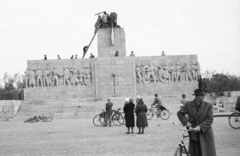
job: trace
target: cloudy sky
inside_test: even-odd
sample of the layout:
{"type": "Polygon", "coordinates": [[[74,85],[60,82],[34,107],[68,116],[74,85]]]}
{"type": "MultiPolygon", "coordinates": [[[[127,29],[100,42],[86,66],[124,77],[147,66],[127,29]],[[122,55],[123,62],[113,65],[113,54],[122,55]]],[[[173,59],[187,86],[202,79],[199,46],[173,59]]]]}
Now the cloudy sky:
{"type": "MultiPolygon", "coordinates": [[[[27,66],[27,60],[41,60],[46,53],[48,59],[56,59],[58,54],[63,59],[69,59],[71,55],[75,55],[82,56],[82,48],[90,42],[94,32],[94,24],[97,18],[94,14],[102,11],[111,12],[116,12],[118,15],[118,24],[125,30],[127,55],[132,51],[138,56],[159,56],[163,50],[168,55],[180,55],[197,54],[202,71],[211,70],[232,74],[240,76],[240,0],[100,0],[0,0],[0,79],[6,71],[10,74],[18,73],[23,73],[27,66]]],[[[95,38],[86,57],[88,57],[90,52],[97,56],[97,42],[95,38]]]]}

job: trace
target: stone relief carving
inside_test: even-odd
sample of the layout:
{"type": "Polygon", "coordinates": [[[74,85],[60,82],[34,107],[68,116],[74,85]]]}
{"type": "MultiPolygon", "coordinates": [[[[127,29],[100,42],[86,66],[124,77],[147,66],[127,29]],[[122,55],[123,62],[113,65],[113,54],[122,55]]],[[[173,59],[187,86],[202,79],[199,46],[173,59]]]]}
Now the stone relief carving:
{"type": "Polygon", "coordinates": [[[161,83],[180,82],[186,82],[197,81],[197,79],[200,74],[200,66],[198,62],[192,62],[192,64],[185,63],[181,65],[179,62],[174,63],[173,61],[171,64],[159,64],[155,65],[151,64],[147,65],[143,65],[137,64],[135,69],[136,73],[137,84],[138,83],[161,83]]]}
{"type": "Polygon", "coordinates": [[[27,68],[25,72],[24,79],[24,80],[26,84],[26,88],[41,87],[45,87],[72,86],[90,86],[92,81],[91,72],[91,71],[90,67],[83,67],[79,68],[75,67],[63,67],[62,69],[58,69],[54,68],[50,69],[51,68],[37,68],[35,69],[27,68]]]}

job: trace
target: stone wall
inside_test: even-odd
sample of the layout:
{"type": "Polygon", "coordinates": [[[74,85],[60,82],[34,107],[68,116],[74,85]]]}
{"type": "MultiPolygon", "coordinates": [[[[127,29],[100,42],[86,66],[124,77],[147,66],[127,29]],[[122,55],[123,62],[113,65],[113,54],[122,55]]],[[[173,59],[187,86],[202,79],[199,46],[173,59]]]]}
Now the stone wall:
{"type": "Polygon", "coordinates": [[[115,58],[98,58],[98,59],[95,63],[95,70],[96,80],[95,78],[96,88],[97,94],[99,98],[103,97],[118,96],[132,96],[135,94],[135,90],[136,88],[134,87],[135,83],[135,69],[134,58],[130,57],[117,57],[115,58]]]}
{"type": "Polygon", "coordinates": [[[224,107],[226,111],[235,111],[236,102],[239,95],[240,97],[240,91],[232,91],[228,92],[224,92],[224,95],[226,96],[217,97],[216,100],[222,103],[223,103],[224,107]]]}
{"type": "MultiPolygon", "coordinates": [[[[61,76],[58,77],[59,81],[59,86],[54,85],[49,87],[44,87],[40,86],[32,88],[32,87],[25,89],[25,100],[44,100],[48,101],[55,100],[68,100],[73,99],[77,101],[83,98],[104,98],[114,96],[135,96],[139,94],[142,95],[152,95],[156,93],[163,95],[179,95],[183,93],[188,94],[193,93],[193,90],[197,88],[197,84],[196,80],[183,80],[163,81],[165,82],[160,81],[156,71],[158,71],[157,66],[162,65],[169,66],[173,63],[174,64],[178,63],[182,66],[186,63],[191,65],[192,62],[197,62],[197,55],[180,55],[178,56],[171,56],[139,57],[108,57],[89,59],[79,59],[57,60],[50,60],[28,61],[28,68],[35,70],[47,68],[49,69],[56,68],[60,74],[63,73],[63,67],[75,67],[79,74],[83,67],[89,67],[91,73],[91,77],[90,81],[88,85],[76,85],[78,84],[71,85],[63,84],[63,77],[61,76]],[[155,70],[156,81],[149,80],[142,83],[138,83],[136,73],[136,67],[139,63],[145,67],[151,63],[155,70]]],[[[171,73],[170,71],[166,73],[171,73]]]]}
{"type": "Polygon", "coordinates": [[[22,101],[18,100],[0,100],[0,119],[3,120],[8,120],[10,118],[14,117],[14,116],[18,110],[19,106],[20,106],[22,101]]]}

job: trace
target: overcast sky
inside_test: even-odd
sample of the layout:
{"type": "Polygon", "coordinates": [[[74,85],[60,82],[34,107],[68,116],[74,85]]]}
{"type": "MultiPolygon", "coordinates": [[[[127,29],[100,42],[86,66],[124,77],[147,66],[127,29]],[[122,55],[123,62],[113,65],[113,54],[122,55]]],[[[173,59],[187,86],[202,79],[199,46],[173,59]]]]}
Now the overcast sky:
{"type": "MultiPolygon", "coordinates": [[[[202,71],[211,70],[232,74],[240,76],[240,0],[136,0],[0,0],[0,79],[6,71],[11,74],[19,72],[23,74],[27,66],[27,60],[41,60],[46,53],[48,59],[57,59],[57,55],[67,59],[76,54],[81,58],[83,46],[88,45],[94,33],[94,24],[97,18],[94,14],[102,11],[111,12],[116,12],[118,15],[118,24],[125,30],[127,55],[132,51],[138,56],[159,56],[163,50],[168,55],[180,55],[197,54],[202,71]]],[[[97,42],[95,38],[86,57],[92,52],[97,57],[97,42]]]]}

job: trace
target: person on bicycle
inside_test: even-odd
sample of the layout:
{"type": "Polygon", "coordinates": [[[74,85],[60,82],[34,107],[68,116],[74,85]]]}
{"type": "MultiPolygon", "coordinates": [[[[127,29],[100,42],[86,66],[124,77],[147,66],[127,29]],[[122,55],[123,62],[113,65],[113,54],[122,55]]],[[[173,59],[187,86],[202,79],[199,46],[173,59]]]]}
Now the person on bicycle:
{"type": "Polygon", "coordinates": [[[215,145],[214,136],[212,128],[213,118],[213,105],[210,103],[204,101],[204,97],[205,93],[203,89],[198,89],[194,90],[195,99],[191,101],[186,102],[182,109],[180,109],[177,113],[177,115],[179,119],[183,126],[187,126],[191,131],[189,133],[189,153],[193,156],[216,156],[216,152],[215,145]],[[188,114],[188,118],[184,115],[188,114]]]}
{"type": "Polygon", "coordinates": [[[166,109],[163,105],[159,97],[158,98],[158,94],[155,94],[155,98],[153,104],[150,106],[156,105],[157,111],[158,109],[157,118],[161,117],[160,116],[160,112],[161,110],[165,110],[166,109]]]}
{"type": "Polygon", "coordinates": [[[113,104],[114,103],[110,102],[110,99],[106,100],[108,101],[106,104],[105,111],[106,109],[104,123],[104,127],[106,127],[108,122],[108,119],[110,123],[109,126],[111,126],[111,124],[112,120],[111,122],[112,114],[112,108],[113,104]]]}

